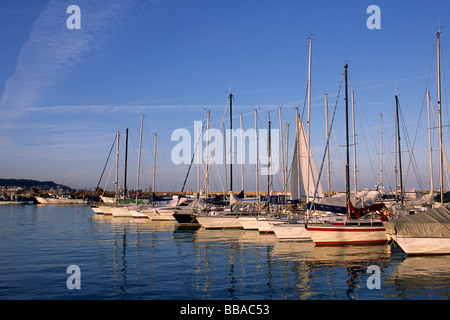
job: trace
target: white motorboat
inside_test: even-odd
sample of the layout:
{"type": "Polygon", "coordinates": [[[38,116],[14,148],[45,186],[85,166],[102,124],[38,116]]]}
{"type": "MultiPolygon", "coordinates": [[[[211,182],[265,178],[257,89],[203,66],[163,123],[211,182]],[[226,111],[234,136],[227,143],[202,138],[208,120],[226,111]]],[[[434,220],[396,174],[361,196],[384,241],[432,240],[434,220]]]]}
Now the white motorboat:
{"type": "Polygon", "coordinates": [[[52,197],[43,197],[37,196],[35,197],[39,204],[66,204],[64,205],[70,204],[74,204],[83,205],[88,203],[87,200],[83,199],[78,199],[68,195],[63,194],[58,196],[52,197]]]}

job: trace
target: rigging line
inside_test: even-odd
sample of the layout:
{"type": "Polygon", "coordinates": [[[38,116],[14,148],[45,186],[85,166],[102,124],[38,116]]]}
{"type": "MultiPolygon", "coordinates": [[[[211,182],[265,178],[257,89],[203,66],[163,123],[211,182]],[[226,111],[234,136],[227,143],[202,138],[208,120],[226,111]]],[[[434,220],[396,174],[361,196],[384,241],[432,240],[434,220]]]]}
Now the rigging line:
{"type": "MultiPolygon", "coordinates": [[[[446,70],[445,64],[446,60],[446,53],[445,48],[446,47],[442,46],[442,40],[440,40],[441,42],[441,47],[440,45],[441,51],[441,61],[443,77],[442,78],[443,82],[442,86],[444,93],[443,95],[445,99],[445,104],[447,107],[447,98],[446,83],[447,83],[446,79],[447,79],[445,70],[446,70]]],[[[447,113],[447,120],[448,118],[448,108],[445,108],[447,113]]],[[[441,97],[441,104],[443,99],[441,97]]]]}
{"type": "MultiPolygon", "coordinates": [[[[269,132],[267,135],[267,137],[264,135],[260,135],[257,133],[254,134],[258,134],[258,153],[260,153],[260,151],[262,148],[260,149],[259,147],[261,146],[261,142],[264,143],[265,141],[266,150],[267,150],[269,142],[268,141],[269,132]]],[[[259,116],[259,113],[257,113],[258,125],[262,128],[260,125],[262,123],[259,116]]],[[[264,154],[266,153],[261,153],[264,154]]],[[[258,157],[259,159],[259,154],[258,157]]],[[[267,165],[269,165],[268,163],[267,165]]],[[[263,146],[264,148],[264,145],[263,146]]]]}
{"type": "Polygon", "coordinates": [[[414,172],[416,176],[417,181],[419,185],[419,188],[423,190],[423,186],[420,175],[418,172],[417,162],[416,162],[414,154],[414,145],[411,145],[411,143],[408,132],[406,127],[406,123],[403,116],[402,109],[400,104],[399,102],[399,107],[400,119],[402,123],[403,127],[403,134],[405,138],[407,146],[409,150],[410,156],[410,160],[408,164],[407,173],[406,171],[404,186],[406,186],[410,167],[412,166],[414,172]]]}
{"type": "MultiPolygon", "coordinates": [[[[447,154],[445,143],[446,142],[442,141],[442,146],[444,158],[447,168],[447,173],[446,177],[448,185],[450,185],[449,175],[450,169],[450,165],[447,154]]],[[[433,117],[436,124],[437,123],[436,114],[435,110],[431,101],[430,102],[430,106],[433,113],[433,117]]],[[[431,130],[431,128],[428,129],[431,130]]],[[[436,128],[438,127],[433,127],[436,128]]]]}
{"type": "Polygon", "coordinates": [[[306,91],[304,100],[302,112],[302,117],[301,117],[303,120],[304,116],[304,115],[306,107],[307,100],[308,90],[309,85],[307,83],[306,90],[306,91]]]}
{"type": "MultiPolygon", "coordinates": [[[[445,106],[448,106],[447,99],[446,82],[447,84],[446,78],[447,80],[445,69],[446,71],[444,64],[447,59],[446,58],[445,59],[446,55],[445,47],[442,46],[442,40],[441,43],[441,52],[442,56],[443,56],[441,60],[442,66],[442,73],[444,74],[443,78],[442,76],[444,84],[442,85],[444,93],[445,101],[445,106]]],[[[446,173],[447,184],[450,185],[449,176],[449,172],[448,156],[445,148],[444,141],[442,142],[443,146],[443,152],[447,167],[447,175],[446,173]]],[[[449,109],[450,108],[446,107],[447,119],[449,118],[449,109]]],[[[442,99],[441,97],[441,101],[442,103],[442,99]]]]}
{"type": "MultiPolygon", "coordinates": [[[[288,169],[286,163],[287,163],[289,158],[288,157],[288,148],[287,144],[285,148],[287,156],[285,160],[287,160],[282,164],[282,168],[281,168],[283,171],[286,170],[286,172],[284,172],[286,176],[285,175],[285,179],[282,184],[282,191],[285,195],[287,191],[287,186],[289,178],[288,173],[288,169]]],[[[286,130],[286,135],[288,135],[288,130],[286,130]]]]}
{"type": "MultiPolygon", "coordinates": [[[[125,137],[125,135],[122,135],[122,138],[119,144],[119,150],[123,150],[122,149],[121,147],[124,141],[125,137]]],[[[118,165],[120,166],[120,170],[122,170],[125,166],[125,164],[121,165],[123,164],[118,165]]],[[[118,191],[120,189],[119,182],[120,181],[116,181],[116,185],[117,183],[118,191]]],[[[115,160],[114,165],[116,162],[115,160]]],[[[120,158],[120,153],[119,156],[120,158]]]]}
{"type": "MultiPolygon", "coordinates": [[[[362,124],[361,115],[361,113],[362,113],[367,125],[368,126],[365,127],[370,128],[369,123],[367,119],[365,112],[360,112],[361,108],[356,108],[356,115],[361,124],[362,124]]],[[[370,151],[368,146],[366,137],[366,133],[364,129],[365,126],[362,125],[361,127],[362,130],[360,132],[362,133],[362,137],[364,141],[366,151],[368,155],[369,155],[370,151]]],[[[374,181],[377,181],[373,163],[372,161],[372,157],[368,156],[369,162],[371,169],[374,181]]],[[[372,142],[375,141],[373,136],[372,134],[372,130],[369,130],[370,137],[372,138],[372,142]]],[[[361,102],[359,95],[357,91],[355,91],[357,100],[361,102]]],[[[358,166],[357,166],[359,169],[359,157],[357,157],[358,166]]],[[[359,103],[359,106],[362,106],[362,103],[359,103]]],[[[375,146],[375,143],[373,142],[373,143],[375,146]]],[[[357,174],[356,171],[355,174],[357,174]]]]}
{"type": "Polygon", "coordinates": [[[104,173],[106,168],[109,161],[110,156],[112,152],[112,151],[117,139],[117,134],[116,132],[113,143],[110,150],[105,164],[102,172],[100,178],[96,187],[96,191],[98,189],[102,179],[104,173]]]}
{"type": "Polygon", "coordinates": [[[340,154],[338,141],[336,137],[336,133],[334,129],[334,128],[330,130],[333,134],[334,141],[335,143],[340,165],[343,177],[344,181],[345,179],[345,171],[342,159],[340,154]]]}
{"type": "MultiPolygon", "coordinates": [[[[163,146],[161,142],[161,139],[157,139],[157,143],[160,147],[161,152],[157,153],[159,154],[157,155],[162,154],[164,161],[166,165],[167,170],[169,173],[170,178],[172,182],[172,185],[174,185],[176,184],[171,171],[168,165],[169,161],[167,161],[166,154],[164,151],[163,146]]],[[[155,179],[159,179],[158,178],[157,174],[155,179]]],[[[157,180],[156,183],[158,182],[157,180]]]]}
{"type": "MultiPolygon", "coordinates": [[[[321,165],[317,180],[315,186],[313,201],[317,196],[318,187],[323,169],[323,168],[325,161],[327,149],[329,145],[329,141],[330,137],[328,136],[325,148],[325,151],[324,151],[321,165]]],[[[338,104],[339,97],[345,71],[342,74],[340,83],[337,96],[335,105],[330,125],[330,131],[333,127],[334,121],[338,104]]]]}
{"type": "MultiPolygon", "coordinates": [[[[418,171],[417,167],[417,163],[415,161],[414,153],[413,153],[416,142],[418,135],[419,130],[420,122],[424,108],[426,96],[426,94],[423,95],[422,103],[419,114],[419,120],[418,118],[416,129],[412,146],[409,146],[409,147],[411,151],[410,158],[411,156],[413,160],[411,160],[408,164],[408,166],[405,178],[405,185],[407,184],[406,183],[411,163],[413,163],[413,169],[418,171]]],[[[403,130],[406,132],[405,137],[407,137],[407,141],[410,145],[409,135],[407,133],[405,121],[404,121],[402,112],[400,107],[400,111],[404,127],[403,130]]],[[[428,88],[428,83],[431,72],[432,62],[431,60],[429,71],[427,78],[426,88],[427,86],[428,88]]],[[[422,183],[419,174],[419,178],[417,172],[415,172],[416,176],[418,180],[419,186],[422,190],[422,183]]]]}
{"type": "MultiPolygon", "coordinates": [[[[221,176],[217,162],[215,162],[218,176],[219,177],[219,181],[223,192],[225,192],[225,188],[223,182],[221,178],[221,176]]],[[[214,153],[214,159],[215,157],[215,149],[217,145],[218,141],[218,139],[216,139],[216,144],[211,152],[214,153]]],[[[217,188],[215,179],[214,179],[212,175],[211,177],[208,177],[213,179],[215,189],[217,190],[217,188]]],[[[226,169],[226,164],[225,167],[226,169]]],[[[210,165],[212,165],[211,163],[210,165]]],[[[221,127],[222,129],[222,126],[221,127]]],[[[225,129],[224,130],[225,132],[225,129]]]]}
{"type": "MultiPolygon", "coordinates": [[[[414,134],[413,148],[414,148],[418,134],[420,121],[424,107],[426,97],[425,93],[423,96],[421,108],[419,113],[419,117],[416,129],[415,136],[414,134]]],[[[437,40],[436,38],[431,59],[428,73],[425,88],[425,90],[427,90],[432,68],[433,60],[434,60],[435,52],[437,48],[437,40]]],[[[407,174],[405,178],[405,186],[406,184],[407,177],[409,170],[409,169],[411,162],[409,162],[407,170],[407,174]]],[[[421,182],[419,177],[418,180],[419,185],[421,185],[421,182]]],[[[404,130],[406,130],[405,127],[404,130]]],[[[416,177],[417,179],[417,174],[416,177]]]]}
{"type": "Polygon", "coordinates": [[[219,168],[216,163],[217,174],[218,174],[220,184],[223,192],[225,192],[225,188],[220,174],[219,168]]]}
{"type": "MultiPolygon", "coordinates": [[[[106,188],[109,182],[109,180],[113,171],[114,170],[117,159],[115,158],[113,163],[111,167],[111,168],[107,181],[106,180],[104,191],[102,195],[106,192],[106,188]]],[[[119,187],[119,183],[120,182],[116,181],[117,187],[119,187]]],[[[119,143],[119,151],[120,149],[121,143],[119,143]]],[[[117,139],[117,133],[115,136],[115,139],[117,139]]],[[[124,137],[121,138],[124,139],[124,137]]],[[[123,140],[122,141],[123,143],[123,140]]]]}
{"type": "MultiPolygon", "coordinates": [[[[220,131],[221,133],[222,127],[224,127],[225,115],[227,114],[228,104],[229,100],[227,98],[227,103],[223,115],[221,122],[219,133],[220,131]]],[[[209,176],[211,164],[210,165],[208,160],[208,162],[206,174],[204,181],[204,187],[207,188],[206,183],[209,178],[209,176]]],[[[216,139],[215,144],[211,152],[215,154],[215,152],[218,142],[219,139],[216,139]]],[[[226,160],[226,151],[225,149],[224,156],[226,160]]],[[[225,191],[223,184],[222,186],[222,190],[225,191]]],[[[209,154],[208,155],[207,153],[206,157],[209,158],[209,154]]],[[[209,146],[209,141],[207,141],[207,142],[209,146]]],[[[224,134],[225,132],[225,127],[224,129],[224,134]]],[[[208,153],[209,153],[209,148],[208,149],[208,153]]],[[[225,136],[225,140],[226,142],[226,138],[225,136]]],[[[217,162],[216,160],[216,164],[217,166],[217,162]]],[[[220,175],[219,173],[219,177],[220,179],[220,175]]],[[[209,127],[208,131],[210,129],[209,127]]],[[[222,180],[221,183],[222,184],[222,180]]]]}
{"type": "Polygon", "coordinates": [[[113,166],[112,164],[111,168],[107,181],[106,181],[104,190],[102,195],[104,195],[106,191],[106,188],[109,182],[109,180],[113,171],[116,161],[116,159],[114,159],[113,166]]]}
{"type": "MultiPolygon", "coordinates": [[[[292,161],[287,160],[286,175],[287,175],[286,182],[286,189],[287,191],[287,186],[290,185],[290,180],[292,168],[292,161]],[[290,167],[289,165],[290,162],[290,167]]],[[[295,137],[295,126],[289,126],[289,131],[289,136],[293,136],[295,137]],[[294,133],[291,132],[293,131],[294,133]]],[[[294,146],[291,148],[294,150],[291,158],[294,156],[295,152],[295,138],[290,140],[294,140],[289,143],[294,146]]],[[[289,146],[285,146],[288,150],[288,159],[290,159],[289,156],[289,146]]],[[[295,109],[294,110],[294,115],[296,119],[295,109]]]]}
{"type": "MultiPolygon", "coordinates": [[[[194,151],[192,155],[191,161],[188,168],[188,171],[185,178],[181,191],[181,194],[184,191],[185,185],[189,175],[192,164],[196,154],[197,148],[199,144],[199,142],[198,140],[194,151]]],[[[204,127],[206,123],[206,119],[205,119],[202,126],[202,133],[204,128],[204,127]]],[[[177,203],[177,207],[180,199],[180,197],[178,197],[177,203]]]]}

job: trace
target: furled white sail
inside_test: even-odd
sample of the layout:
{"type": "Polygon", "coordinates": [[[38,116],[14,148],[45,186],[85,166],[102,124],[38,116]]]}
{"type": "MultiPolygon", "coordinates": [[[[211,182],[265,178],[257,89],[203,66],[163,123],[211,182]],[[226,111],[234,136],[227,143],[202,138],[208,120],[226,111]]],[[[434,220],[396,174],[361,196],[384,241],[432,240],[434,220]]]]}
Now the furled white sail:
{"type": "Polygon", "coordinates": [[[305,195],[305,192],[303,186],[301,182],[301,178],[300,163],[299,159],[297,155],[299,149],[298,140],[298,133],[296,136],[294,147],[294,152],[292,160],[291,168],[290,185],[291,195],[291,199],[300,199],[301,195],[305,195]]]}
{"type": "Polygon", "coordinates": [[[307,139],[301,119],[299,116],[297,123],[297,133],[295,141],[293,158],[291,168],[290,187],[291,185],[291,199],[300,199],[307,196],[312,200],[313,197],[320,198],[324,197],[323,189],[320,180],[317,184],[318,174],[317,170],[310,148],[308,150],[307,139]],[[317,186],[317,193],[315,192],[316,184],[317,186]],[[308,174],[309,176],[309,182],[308,179],[308,174]]]}

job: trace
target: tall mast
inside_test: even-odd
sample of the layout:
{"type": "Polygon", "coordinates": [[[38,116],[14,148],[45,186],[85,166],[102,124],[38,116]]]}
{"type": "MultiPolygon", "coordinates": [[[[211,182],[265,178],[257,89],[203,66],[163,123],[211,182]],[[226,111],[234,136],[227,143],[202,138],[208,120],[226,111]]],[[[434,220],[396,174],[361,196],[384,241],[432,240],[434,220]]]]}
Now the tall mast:
{"type": "Polygon", "coordinates": [[[156,181],[155,182],[156,172],[156,157],[157,139],[157,135],[155,132],[154,137],[154,150],[153,167],[153,171],[152,188],[154,190],[152,190],[154,193],[156,189],[155,185],[156,181]]]}
{"type": "Polygon", "coordinates": [[[437,75],[438,85],[438,103],[439,125],[439,136],[440,158],[440,192],[441,204],[443,204],[444,203],[443,192],[444,181],[443,176],[444,176],[443,169],[444,171],[443,164],[443,150],[442,131],[442,127],[441,104],[441,90],[440,67],[440,31],[438,31],[436,35],[437,39],[437,65],[438,71],[437,75]]]}
{"type": "Polygon", "coordinates": [[[205,192],[206,198],[208,197],[209,189],[209,136],[210,116],[210,110],[208,110],[207,113],[207,128],[206,132],[207,138],[206,143],[207,141],[206,148],[206,168],[205,187],[205,192]]]}
{"type": "MultiPolygon", "coordinates": [[[[394,168],[395,180],[395,197],[397,197],[398,193],[398,167],[397,169],[398,161],[398,144],[396,143],[394,143],[395,147],[395,153],[394,151],[395,157],[395,164],[394,168]]],[[[393,130],[395,131],[395,141],[399,140],[398,139],[398,135],[397,130],[393,130]]],[[[395,126],[397,126],[397,119],[395,119],[395,126]]]]}
{"type": "Polygon", "coordinates": [[[118,130],[117,135],[117,140],[116,159],[116,178],[114,183],[115,185],[115,202],[119,201],[118,200],[118,195],[119,189],[118,191],[119,184],[118,180],[119,176],[119,160],[120,142],[120,133],[118,130]]]}
{"type": "Polygon", "coordinates": [[[381,182],[381,186],[383,186],[383,147],[382,130],[382,112],[380,115],[380,168],[381,182]]]}
{"type": "Polygon", "coordinates": [[[127,194],[127,168],[128,150],[128,128],[126,128],[126,138],[125,155],[125,164],[124,181],[124,203],[125,205],[127,194]]]}
{"type": "Polygon", "coordinates": [[[140,167],[141,155],[142,138],[143,122],[144,116],[143,114],[141,118],[140,135],[140,139],[139,148],[138,159],[137,176],[136,193],[135,191],[136,197],[136,204],[138,204],[139,188],[140,167]]]}
{"type": "Polygon", "coordinates": [[[230,193],[232,193],[233,189],[233,174],[232,170],[233,158],[233,138],[232,119],[232,100],[233,96],[230,91],[229,97],[230,105],[230,193]]]}
{"type": "MultiPolygon", "coordinates": [[[[282,177],[283,189],[286,183],[286,179],[284,167],[284,155],[283,138],[283,134],[282,121],[282,117],[281,106],[279,106],[279,113],[280,129],[280,133],[281,151],[282,173],[282,177]]],[[[286,147],[287,149],[287,146],[286,147]]]]}
{"type": "Polygon", "coordinates": [[[328,103],[327,94],[325,94],[325,115],[326,131],[327,147],[326,145],[327,157],[327,169],[328,189],[328,197],[331,197],[332,193],[331,182],[331,172],[330,159],[329,140],[328,118],[328,103]]]}
{"type": "Polygon", "coordinates": [[[345,79],[345,107],[346,115],[345,113],[346,119],[346,198],[347,214],[348,216],[350,214],[349,210],[350,192],[350,182],[349,163],[350,159],[349,158],[349,125],[348,120],[349,122],[348,115],[348,79],[347,74],[348,64],[346,63],[344,67],[345,79]]]}
{"type": "Polygon", "coordinates": [[[243,137],[243,131],[242,118],[242,114],[240,114],[240,129],[241,147],[241,176],[242,190],[244,190],[244,162],[243,137]]]}
{"type": "Polygon", "coordinates": [[[310,123],[310,119],[311,97],[311,65],[312,43],[312,39],[313,38],[309,37],[309,56],[308,87],[308,108],[307,129],[307,154],[308,158],[307,173],[308,171],[307,178],[307,203],[309,203],[310,175],[310,123]]]}
{"type": "MultiPolygon", "coordinates": [[[[200,160],[202,156],[199,148],[197,148],[197,185],[197,189],[199,193],[201,193],[200,188],[200,164],[202,160],[200,160]]],[[[197,138],[198,136],[197,145],[200,147],[200,144],[203,143],[200,139],[200,128],[197,128],[197,138]]]]}
{"type": "Polygon", "coordinates": [[[355,122],[355,116],[354,97],[354,92],[352,89],[351,93],[352,103],[352,113],[353,133],[353,144],[354,164],[354,181],[355,195],[356,197],[357,189],[357,172],[356,153],[356,141],[355,122]]]}
{"type": "Polygon", "coordinates": [[[258,138],[257,119],[257,109],[255,109],[255,144],[256,162],[256,193],[258,201],[259,203],[259,180],[258,163],[259,159],[258,154],[258,138]]]}
{"type": "Polygon", "coordinates": [[[300,172],[300,141],[299,136],[300,138],[299,127],[299,116],[298,109],[297,107],[295,108],[296,112],[296,139],[297,143],[294,147],[297,149],[294,152],[296,153],[297,177],[297,189],[298,199],[301,199],[300,172]]]}
{"type": "Polygon", "coordinates": [[[429,155],[430,161],[430,193],[433,194],[434,186],[433,172],[432,165],[432,153],[431,134],[431,128],[430,109],[430,94],[428,90],[426,91],[427,97],[427,102],[428,122],[429,142],[429,147],[430,157],[429,155]]]}
{"type": "MultiPolygon", "coordinates": [[[[226,140],[224,144],[223,142],[224,163],[224,169],[225,183],[225,187],[226,189],[228,185],[228,181],[227,164],[227,147],[226,140]]],[[[226,131],[225,127],[225,123],[223,123],[220,130],[223,128],[224,136],[226,131]]]]}
{"type": "Polygon", "coordinates": [[[396,114],[397,126],[398,146],[399,169],[400,175],[400,196],[401,202],[403,205],[404,201],[404,192],[403,188],[402,171],[401,151],[401,144],[400,131],[400,127],[398,101],[398,97],[399,96],[395,95],[396,103],[396,114]]]}
{"type": "Polygon", "coordinates": [[[285,183],[284,187],[285,201],[285,210],[287,213],[287,184],[288,176],[287,178],[288,172],[287,174],[288,162],[288,147],[289,127],[289,123],[286,123],[286,146],[285,151],[286,149],[286,155],[285,160],[286,158],[285,169],[285,183]]]}
{"type": "Polygon", "coordinates": [[[269,196],[271,189],[271,175],[272,177],[271,170],[271,129],[270,112],[268,112],[268,184],[267,189],[268,187],[268,191],[267,195],[269,196]]]}

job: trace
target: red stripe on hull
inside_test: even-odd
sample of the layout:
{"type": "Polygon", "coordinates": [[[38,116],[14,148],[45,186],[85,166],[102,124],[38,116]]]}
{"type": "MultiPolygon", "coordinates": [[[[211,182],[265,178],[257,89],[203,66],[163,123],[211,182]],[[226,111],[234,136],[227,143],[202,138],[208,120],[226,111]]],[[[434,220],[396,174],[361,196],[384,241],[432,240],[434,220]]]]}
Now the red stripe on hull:
{"type": "Polygon", "coordinates": [[[370,229],[359,227],[361,228],[356,227],[358,228],[351,228],[353,229],[345,228],[307,228],[308,233],[309,232],[320,231],[342,232],[368,232],[385,231],[385,228],[374,228],[370,229]]]}

